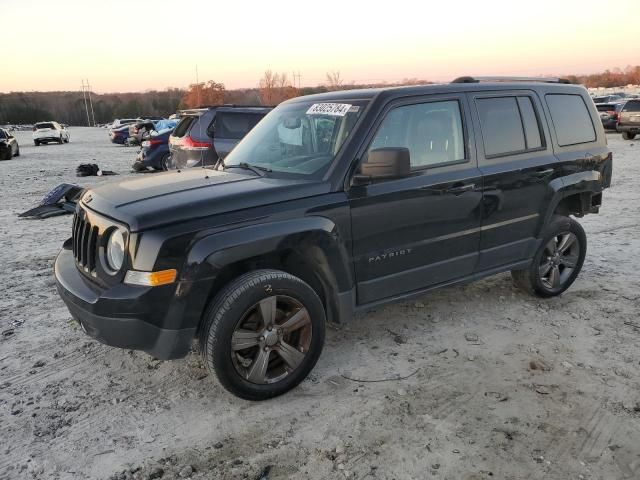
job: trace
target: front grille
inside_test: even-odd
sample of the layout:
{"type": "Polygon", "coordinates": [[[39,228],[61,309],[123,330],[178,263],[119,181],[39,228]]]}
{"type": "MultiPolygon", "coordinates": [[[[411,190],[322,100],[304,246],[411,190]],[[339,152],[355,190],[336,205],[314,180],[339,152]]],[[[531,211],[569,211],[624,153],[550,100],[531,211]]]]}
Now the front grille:
{"type": "Polygon", "coordinates": [[[86,272],[94,274],[96,266],[97,247],[98,235],[98,227],[91,224],[85,216],[80,216],[77,211],[74,216],[72,233],[73,247],[73,254],[79,267],[86,272]]]}

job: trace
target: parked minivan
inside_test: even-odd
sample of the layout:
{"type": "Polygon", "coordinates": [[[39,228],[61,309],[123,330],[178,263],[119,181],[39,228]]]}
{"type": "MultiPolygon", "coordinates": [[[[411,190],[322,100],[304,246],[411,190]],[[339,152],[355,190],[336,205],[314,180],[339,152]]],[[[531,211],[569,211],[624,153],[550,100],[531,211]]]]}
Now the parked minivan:
{"type": "Polygon", "coordinates": [[[143,350],[160,359],[184,358],[195,340],[208,369],[230,393],[257,401],[281,394],[298,385],[313,368],[322,351],[327,322],[343,322],[389,302],[404,301],[435,289],[510,271],[516,287],[542,298],[560,295],[575,282],[587,253],[587,237],[577,218],[598,212],[612,175],[612,157],[598,113],[585,88],[556,80],[527,79],[486,81],[464,76],[450,84],[342,91],[294,98],[275,107],[215,168],[190,169],[164,175],[104,183],[87,191],[78,204],[70,238],[65,243],[54,265],[58,291],[85,333],[110,346],[143,350]]]}
{"type": "Polygon", "coordinates": [[[181,168],[208,165],[214,165],[220,158],[224,158],[232,149],[271,109],[270,107],[252,107],[221,106],[189,110],[181,119],[169,139],[170,159],[173,168],[181,168]]]}

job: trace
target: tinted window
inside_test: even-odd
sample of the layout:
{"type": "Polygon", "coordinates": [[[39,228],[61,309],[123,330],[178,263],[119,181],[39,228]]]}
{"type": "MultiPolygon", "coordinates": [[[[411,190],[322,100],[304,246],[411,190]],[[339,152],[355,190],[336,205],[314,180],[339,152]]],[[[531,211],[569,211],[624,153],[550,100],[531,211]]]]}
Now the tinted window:
{"type": "Polygon", "coordinates": [[[538,119],[530,97],[518,97],[518,106],[519,106],[525,133],[526,146],[527,150],[541,148],[543,145],[540,132],[538,119]]]}
{"type": "Polygon", "coordinates": [[[379,128],[368,150],[386,147],[404,147],[409,149],[411,165],[415,169],[465,159],[463,128],[459,103],[455,101],[443,101],[397,107],[388,113],[379,128]]]}
{"type": "Polygon", "coordinates": [[[594,103],[604,103],[609,101],[609,97],[608,96],[606,97],[594,97],[593,99],[594,103]]]}
{"type": "Polygon", "coordinates": [[[242,139],[261,119],[263,115],[248,113],[219,112],[216,116],[214,135],[219,138],[232,139],[242,139]]]}
{"type": "Polygon", "coordinates": [[[0,129],[0,139],[4,139],[8,137],[7,136],[4,130],[0,129]]]}
{"type": "Polygon", "coordinates": [[[628,112],[639,112],[640,110],[640,101],[629,101],[623,106],[623,111],[628,112]]]}
{"type": "Polygon", "coordinates": [[[609,104],[599,104],[595,106],[599,112],[605,112],[610,111],[614,109],[613,105],[609,104]]]}
{"type": "Polygon", "coordinates": [[[51,129],[55,129],[55,125],[54,127],[53,123],[45,122],[47,123],[37,123],[35,126],[36,129],[47,129],[45,128],[51,129]]]}
{"type": "Polygon", "coordinates": [[[173,135],[175,137],[182,137],[185,135],[189,128],[196,118],[195,116],[185,116],[179,122],[174,130],[173,135]]]}
{"type": "Polygon", "coordinates": [[[558,139],[558,145],[563,146],[591,142],[596,140],[596,133],[587,107],[583,99],[580,95],[565,94],[547,94],[546,98],[558,139]]]}
{"type": "Polygon", "coordinates": [[[504,97],[500,98],[490,98],[478,99],[477,103],[485,149],[485,155],[486,157],[524,151],[526,149],[524,133],[517,102],[515,97],[504,97]]]}

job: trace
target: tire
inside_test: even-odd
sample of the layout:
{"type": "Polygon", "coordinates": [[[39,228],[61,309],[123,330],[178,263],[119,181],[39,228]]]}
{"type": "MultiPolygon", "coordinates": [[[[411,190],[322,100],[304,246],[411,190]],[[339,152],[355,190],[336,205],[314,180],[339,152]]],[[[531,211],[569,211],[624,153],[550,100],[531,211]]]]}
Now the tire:
{"type": "Polygon", "coordinates": [[[626,140],[632,140],[635,138],[636,134],[634,133],[627,132],[623,132],[622,135],[623,139],[626,140]]]}
{"type": "Polygon", "coordinates": [[[210,303],[203,318],[204,324],[199,336],[200,352],[209,371],[215,375],[225,389],[237,396],[249,400],[263,400],[283,394],[298,385],[314,367],[322,351],[325,333],[325,313],[321,300],[313,289],[299,278],[278,270],[258,270],[240,276],[223,289],[210,303]],[[265,318],[271,318],[273,327],[266,328],[265,318]],[[274,305],[276,313],[271,315],[274,305]]]}
{"type": "Polygon", "coordinates": [[[12,157],[12,150],[10,146],[9,147],[6,152],[0,154],[0,160],[10,160],[12,157]]]}
{"type": "Polygon", "coordinates": [[[171,162],[171,154],[167,153],[160,159],[161,170],[166,171],[172,170],[175,169],[175,165],[171,162]]]}
{"type": "Polygon", "coordinates": [[[62,135],[61,134],[58,142],[58,143],[62,145],[64,142],[62,135]]]}
{"type": "Polygon", "coordinates": [[[34,139],[34,144],[35,146],[39,146],[40,144],[40,142],[35,140],[34,139]]]}
{"type": "Polygon", "coordinates": [[[20,152],[19,145],[16,150],[16,152],[14,156],[17,157],[21,156],[20,155],[20,152]]]}
{"type": "Polygon", "coordinates": [[[587,248],[587,238],[582,226],[572,218],[555,214],[544,231],[542,242],[535,255],[531,264],[527,269],[510,271],[516,286],[523,290],[540,297],[546,298],[559,295],[569,288],[577,277],[583,264],[587,248]]]}

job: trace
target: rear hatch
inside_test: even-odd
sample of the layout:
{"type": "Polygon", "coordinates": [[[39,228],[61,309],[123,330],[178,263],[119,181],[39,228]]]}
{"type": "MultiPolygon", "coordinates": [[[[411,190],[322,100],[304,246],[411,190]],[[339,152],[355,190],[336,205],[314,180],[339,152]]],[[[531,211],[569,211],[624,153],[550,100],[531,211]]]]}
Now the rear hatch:
{"type": "Polygon", "coordinates": [[[622,125],[632,126],[636,126],[640,127],[640,99],[636,100],[631,100],[627,102],[622,109],[619,116],[619,124],[622,125]]]}
{"type": "Polygon", "coordinates": [[[180,169],[181,168],[205,165],[213,165],[217,159],[213,146],[212,139],[209,135],[208,128],[211,122],[214,111],[208,110],[197,111],[193,114],[184,116],[178,124],[169,139],[169,147],[173,165],[180,169]]]}
{"type": "Polygon", "coordinates": [[[34,134],[38,136],[44,136],[53,135],[55,132],[55,127],[52,123],[48,122],[44,122],[42,123],[38,123],[34,125],[33,130],[34,134]]]}

